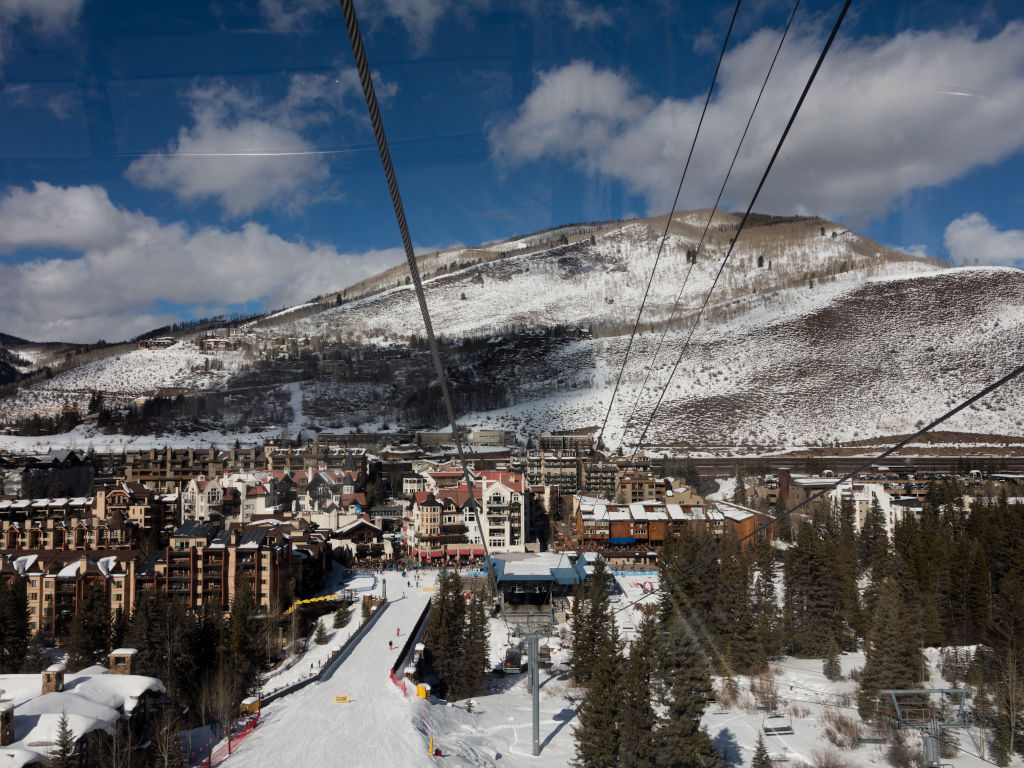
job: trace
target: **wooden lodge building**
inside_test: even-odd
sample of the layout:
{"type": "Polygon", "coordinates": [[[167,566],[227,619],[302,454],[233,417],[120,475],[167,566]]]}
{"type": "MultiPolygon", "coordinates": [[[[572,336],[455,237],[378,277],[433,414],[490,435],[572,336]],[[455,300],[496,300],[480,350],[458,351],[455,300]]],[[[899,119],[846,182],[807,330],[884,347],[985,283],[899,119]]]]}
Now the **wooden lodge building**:
{"type": "MultiPolygon", "coordinates": [[[[707,531],[719,541],[728,536],[739,539],[749,535],[759,527],[775,520],[771,515],[724,501],[710,501],[700,504],[665,503],[655,500],[635,502],[628,504],[615,504],[598,498],[576,495],[573,499],[573,530],[570,546],[578,549],[601,552],[612,566],[651,565],[657,561],[659,551],[668,536],[677,535],[685,526],[707,531]]],[[[771,525],[765,531],[771,538],[775,537],[775,526],[771,525]]]]}

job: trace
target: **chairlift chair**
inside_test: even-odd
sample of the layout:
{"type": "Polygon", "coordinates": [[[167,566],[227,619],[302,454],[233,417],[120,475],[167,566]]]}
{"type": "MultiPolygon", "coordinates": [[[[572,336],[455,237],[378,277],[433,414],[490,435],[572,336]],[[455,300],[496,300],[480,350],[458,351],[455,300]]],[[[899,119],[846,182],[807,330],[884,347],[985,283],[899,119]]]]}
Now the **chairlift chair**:
{"type": "Polygon", "coordinates": [[[878,719],[866,721],[863,728],[854,740],[856,744],[868,744],[875,745],[888,743],[889,738],[888,729],[884,726],[884,721],[880,722],[878,719]]]}
{"type": "Polygon", "coordinates": [[[791,715],[788,713],[769,713],[764,716],[762,723],[762,730],[765,735],[790,735],[794,734],[791,715]]]}

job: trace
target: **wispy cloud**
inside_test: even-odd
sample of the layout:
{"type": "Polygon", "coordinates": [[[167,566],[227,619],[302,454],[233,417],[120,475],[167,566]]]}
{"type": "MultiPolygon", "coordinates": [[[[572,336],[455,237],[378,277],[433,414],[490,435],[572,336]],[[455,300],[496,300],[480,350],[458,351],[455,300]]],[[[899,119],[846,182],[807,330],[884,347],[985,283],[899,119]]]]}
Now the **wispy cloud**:
{"type": "Polygon", "coordinates": [[[0,0],[0,68],[2,68],[4,58],[11,41],[12,27],[22,21],[27,21],[37,34],[48,35],[66,34],[78,21],[85,0],[0,0]]]}

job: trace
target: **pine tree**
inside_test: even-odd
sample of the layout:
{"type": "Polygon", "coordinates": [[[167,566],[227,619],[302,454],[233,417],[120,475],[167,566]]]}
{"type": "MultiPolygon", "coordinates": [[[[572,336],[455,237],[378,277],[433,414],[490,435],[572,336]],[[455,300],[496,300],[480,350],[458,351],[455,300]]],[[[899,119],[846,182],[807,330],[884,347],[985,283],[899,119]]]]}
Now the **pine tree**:
{"type": "Polygon", "coordinates": [[[871,630],[864,643],[866,659],[861,678],[861,690],[857,700],[862,718],[869,719],[874,716],[878,693],[882,689],[913,689],[923,676],[923,658],[920,650],[919,631],[912,621],[910,613],[901,596],[894,580],[890,579],[883,583],[878,595],[871,630]]]}
{"type": "Polygon", "coordinates": [[[751,768],[772,768],[772,762],[766,746],[763,739],[763,736],[759,731],[757,744],[755,750],[751,764],[751,768]]]}
{"type": "Polygon", "coordinates": [[[163,671],[162,664],[164,654],[162,641],[162,612],[157,605],[158,599],[148,592],[142,592],[138,596],[129,621],[125,641],[127,646],[138,650],[135,661],[137,674],[160,677],[163,671]]]}
{"type": "MultiPolygon", "coordinates": [[[[663,610],[659,624],[662,631],[657,674],[661,684],[663,706],[655,736],[660,746],[658,753],[659,764],[669,766],[690,766],[694,768],[723,768],[722,758],[716,751],[709,735],[700,726],[701,717],[712,696],[712,687],[709,664],[693,626],[676,608],[663,610]]],[[[663,597],[663,607],[668,595],[663,597]]]]}
{"type": "Polygon", "coordinates": [[[26,673],[39,673],[44,666],[43,659],[44,648],[41,631],[32,635],[29,641],[24,659],[22,663],[21,672],[26,673]]]}
{"type": "Polygon", "coordinates": [[[573,634],[573,646],[570,664],[576,684],[587,685],[592,673],[597,643],[610,606],[610,597],[608,593],[609,573],[604,559],[599,557],[595,562],[591,583],[585,589],[577,588],[571,619],[571,627],[573,634]],[[585,594],[586,600],[580,599],[585,594]]]}
{"type": "Polygon", "coordinates": [[[257,621],[255,617],[256,612],[251,586],[247,578],[239,578],[231,604],[228,628],[228,647],[231,657],[231,662],[237,674],[236,685],[236,698],[240,700],[254,688],[265,660],[265,656],[257,621]]]}
{"type": "Polygon", "coordinates": [[[333,628],[337,629],[344,627],[348,620],[348,606],[344,604],[336,610],[333,616],[333,628]]]}
{"type": "Polygon", "coordinates": [[[572,643],[569,664],[574,682],[579,685],[583,684],[590,668],[589,656],[593,648],[593,640],[589,635],[589,626],[586,621],[585,591],[582,584],[578,584],[575,589],[569,620],[570,631],[572,636],[572,643]]]}
{"type": "Polygon", "coordinates": [[[111,625],[111,631],[110,644],[111,648],[123,648],[128,627],[128,618],[123,610],[120,606],[115,609],[111,625]]]}
{"type": "Polygon", "coordinates": [[[462,688],[463,644],[465,636],[466,606],[461,578],[457,572],[443,572],[439,578],[438,588],[431,613],[431,623],[426,645],[431,657],[431,664],[440,679],[443,695],[450,700],[458,698],[462,688]]]}
{"type": "Polygon", "coordinates": [[[74,671],[102,662],[110,651],[110,612],[106,592],[102,585],[87,585],[85,592],[85,596],[70,624],[69,638],[67,642],[68,658],[68,666],[74,671]]]}
{"type": "Polygon", "coordinates": [[[617,683],[619,658],[614,620],[610,613],[604,613],[603,629],[599,632],[594,654],[587,698],[578,713],[578,725],[574,731],[576,754],[572,764],[576,768],[609,768],[616,764],[618,750],[620,693],[617,683]]]}
{"type": "Polygon", "coordinates": [[[465,664],[464,681],[465,687],[464,696],[482,695],[485,691],[486,673],[489,667],[488,623],[486,605],[486,594],[481,590],[477,590],[472,595],[468,608],[468,618],[464,643],[465,664]]]}
{"type": "Polygon", "coordinates": [[[775,582],[777,570],[774,548],[769,537],[763,536],[756,545],[756,560],[757,578],[754,588],[755,627],[762,657],[767,659],[781,654],[780,619],[775,582]]]}
{"type": "Polygon", "coordinates": [[[993,708],[988,692],[984,675],[980,674],[975,694],[973,698],[976,718],[976,724],[980,731],[980,738],[978,742],[980,758],[985,759],[985,751],[987,744],[987,737],[988,727],[993,716],[993,708]]]}
{"type": "Polygon", "coordinates": [[[734,503],[742,506],[746,506],[746,490],[745,481],[742,472],[737,471],[736,480],[733,498],[734,503]]]}
{"type": "Polygon", "coordinates": [[[714,630],[719,651],[718,660],[724,674],[744,673],[764,665],[766,659],[755,636],[754,619],[751,608],[751,572],[745,554],[734,550],[723,555],[720,561],[718,587],[715,597],[714,630]]]}
{"type": "Polygon", "coordinates": [[[16,673],[24,666],[27,647],[31,635],[26,588],[26,578],[16,578],[8,582],[0,584],[0,673],[16,673]]]}
{"type": "Polygon", "coordinates": [[[860,533],[860,557],[862,569],[871,567],[876,561],[883,546],[881,542],[887,538],[884,515],[876,495],[872,493],[872,500],[860,533]]]}
{"type": "Polygon", "coordinates": [[[618,746],[618,765],[622,768],[654,768],[657,764],[657,749],[652,735],[657,721],[652,704],[652,684],[653,662],[656,649],[656,637],[657,623],[651,618],[645,617],[638,626],[636,637],[631,645],[621,688],[622,705],[619,717],[618,746]]]}
{"type": "Polygon", "coordinates": [[[989,628],[986,638],[994,652],[997,669],[997,681],[995,689],[996,715],[992,755],[994,760],[1002,765],[1019,751],[1021,722],[1024,717],[1024,581],[1015,572],[1003,577],[995,603],[993,615],[999,617],[999,621],[993,621],[989,628]]]}
{"type": "Polygon", "coordinates": [[[70,728],[66,711],[62,711],[58,724],[57,737],[50,755],[50,768],[74,768],[78,761],[75,753],[77,747],[73,732],[70,728]]]}
{"type": "Polygon", "coordinates": [[[834,638],[830,642],[828,653],[823,663],[823,674],[829,681],[839,681],[842,677],[839,648],[834,638]]]}
{"type": "Polygon", "coordinates": [[[328,642],[328,638],[326,630],[322,621],[318,620],[314,638],[315,642],[319,645],[323,645],[328,642]]]}

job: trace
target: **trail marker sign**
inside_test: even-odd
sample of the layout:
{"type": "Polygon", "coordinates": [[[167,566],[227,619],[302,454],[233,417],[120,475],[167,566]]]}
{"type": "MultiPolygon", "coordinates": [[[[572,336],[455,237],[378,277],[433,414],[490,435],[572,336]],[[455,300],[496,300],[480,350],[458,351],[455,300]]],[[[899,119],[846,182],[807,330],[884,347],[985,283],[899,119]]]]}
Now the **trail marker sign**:
{"type": "Polygon", "coordinates": [[[350,703],[349,695],[334,695],[334,703],[350,703]]]}

